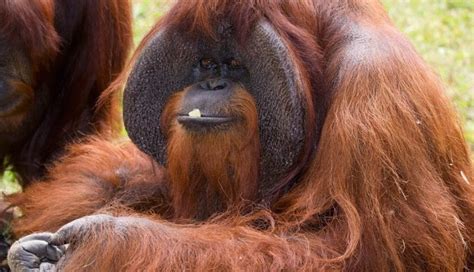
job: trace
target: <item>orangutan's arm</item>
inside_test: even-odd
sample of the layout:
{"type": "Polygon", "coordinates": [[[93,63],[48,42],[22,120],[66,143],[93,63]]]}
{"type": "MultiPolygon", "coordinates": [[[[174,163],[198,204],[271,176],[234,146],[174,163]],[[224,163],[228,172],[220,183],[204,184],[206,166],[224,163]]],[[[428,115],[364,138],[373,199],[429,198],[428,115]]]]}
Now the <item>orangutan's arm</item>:
{"type": "Polygon", "coordinates": [[[232,270],[243,271],[308,271],[326,268],[317,258],[322,256],[317,251],[321,244],[321,238],[315,238],[309,233],[289,233],[263,232],[248,226],[236,226],[232,224],[217,223],[198,225],[176,225],[157,219],[148,219],[141,217],[114,217],[106,215],[95,215],[79,219],[68,224],[52,235],[52,245],[71,244],[63,261],[65,271],[75,271],[86,265],[93,271],[228,271],[232,270]]]}
{"type": "Polygon", "coordinates": [[[140,211],[149,209],[159,213],[167,205],[166,188],[163,181],[161,168],[154,164],[132,145],[128,143],[118,144],[100,140],[91,140],[90,143],[73,146],[67,156],[53,167],[46,181],[39,181],[29,187],[23,192],[9,197],[9,202],[20,208],[24,214],[21,218],[14,221],[13,230],[18,237],[34,232],[55,231],[60,227],[73,220],[96,212],[97,210],[118,205],[122,205],[132,209],[140,207],[140,211]]]}

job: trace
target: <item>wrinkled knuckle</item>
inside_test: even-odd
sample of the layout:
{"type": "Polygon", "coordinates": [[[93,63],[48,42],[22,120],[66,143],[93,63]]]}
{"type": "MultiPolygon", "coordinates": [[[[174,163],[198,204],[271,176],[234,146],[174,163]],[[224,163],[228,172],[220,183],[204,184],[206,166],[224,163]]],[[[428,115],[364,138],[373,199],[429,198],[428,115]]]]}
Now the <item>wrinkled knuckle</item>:
{"type": "Polygon", "coordinates": [[[24,250],[22,246],[19,242],[15,242],[11,247],[9,251],[8,252],[8,259],[16,259],[20,253],[20,252],[24,250]]]}

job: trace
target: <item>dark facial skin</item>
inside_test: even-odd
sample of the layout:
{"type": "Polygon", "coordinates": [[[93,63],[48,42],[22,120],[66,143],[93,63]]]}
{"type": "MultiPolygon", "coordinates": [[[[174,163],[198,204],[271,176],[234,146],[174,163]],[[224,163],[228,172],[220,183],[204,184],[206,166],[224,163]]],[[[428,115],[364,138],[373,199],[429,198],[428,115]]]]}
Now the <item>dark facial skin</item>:
{"type": "MultiPolygon", "coordinates": [[[[200,119],[181,120],[181,126],[189,132],[211,134],[215,132],[230,132],[243,123],[228,120],[251,109],[241,109],[241,91],[245,91],[255,101],[256,120],[252,120],[258,127],[258,139],[260,143],[261,195],[274,195],[275,181],[289,180],[289,173],[295,173],[294,168],[302,156],[306,142],[306,128],[311,116],[304,113],[307,100],[303,94],[307,93],[302,83],[297,63],[294,62],[286,43],[279,35],[272,25],[265,21],[260,21],[248,34],[244,44],[240,44],[237,37],[231,32],[219,32],[215,40],[183,32],[178,29],[165,29],[157,33],[148,41],[131,72],[124,91],[123,107],[125,127],[130,138],[140,150],[151,156],[160,164],[167,165],[167,151],[170,120],[187,114],[200,119]],[[173,107],[166,108],[171,98],[173,107]],[[188,114],[195,109],[200,109],[196,114],[188,114]],[[191,128],[190,122],[199,124],[191,128]],[[212,129],[206,129],[206,125],[212,129]]],[[[247,116],[237,116],[244,121],[247,116]]]]}
{"type": "Polygon", "coordinates": [[[239,61],[233,58],[220,61],[210,58],[202,58],[193,70],[193,75],[197,83],[188,88],[181,102],[180,108],[177,119],[180,124],[190,131],[203,132],[215,129],[225,129],[231,127],[233,123],[239,120],[239,116],[234,116],[228,113],[228,108],[234,95],[240,80],[245,74],[245,68],[241,66],[239,61]],[[190,112],[199,110],[200,116],[190,116],[190,112]]]}
{"type": "Polygon", "coordinates": [[[34,127],[34,119],[38,112],[40,101],[35,101],[32,85],[33,83],[33,73],[30,60],[22,50],[15,47],[0,39],[0,153],[6,153],[8,149],[20,142],[30,133],[34,127]]]}

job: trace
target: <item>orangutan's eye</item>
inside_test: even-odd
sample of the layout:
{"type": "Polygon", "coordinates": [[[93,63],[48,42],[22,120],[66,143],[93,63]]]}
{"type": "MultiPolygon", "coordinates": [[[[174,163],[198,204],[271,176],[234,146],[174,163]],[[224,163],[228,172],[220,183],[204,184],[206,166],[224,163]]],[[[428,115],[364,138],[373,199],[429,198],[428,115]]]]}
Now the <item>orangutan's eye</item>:
{"type": "Polygon", "coordinates": [[[237,69],[241,68],[241,62],[235,59],[231,59],[229,63],[230,68],[233,69],[237,69]]]}
{"type": "Polygon", "coordinates": [[[211,69],[215,67],[216,67],[217,64],[212,59],[208,58],[202,58],[200,62],[200,66],[205,69],[211,69]]]}

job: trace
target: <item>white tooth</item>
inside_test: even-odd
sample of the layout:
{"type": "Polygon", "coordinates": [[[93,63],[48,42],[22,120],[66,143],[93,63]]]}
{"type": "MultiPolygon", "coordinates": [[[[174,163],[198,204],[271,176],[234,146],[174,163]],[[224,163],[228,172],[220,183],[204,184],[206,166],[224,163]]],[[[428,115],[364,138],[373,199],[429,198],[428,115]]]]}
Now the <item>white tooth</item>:
{"type": "Polygon", "coordinates": [[[200,110],[198,109],[193,109],[192,111],[188,113],[189,117],[198,118],[200,118],[202,116],[200,110]]]}

